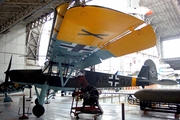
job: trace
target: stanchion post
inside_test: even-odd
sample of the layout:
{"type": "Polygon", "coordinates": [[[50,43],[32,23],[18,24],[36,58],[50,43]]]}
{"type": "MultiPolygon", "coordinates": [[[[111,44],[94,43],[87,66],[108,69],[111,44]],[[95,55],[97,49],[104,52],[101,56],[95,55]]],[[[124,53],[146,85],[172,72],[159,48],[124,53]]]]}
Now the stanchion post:
{"type": "Polygon", "coordinates": [[[31,87],[30,90],[30,97],[28,98],[32,98],[31,87]]]}
{"type": "Polygon", "coordinates": [[[122,120],[125,120],[125,116],[124,109],[124,103],[122,103],[122,120]]]}
{"type": "Polygon", "coordinates": [[[23,114],[20,118],[19,116],[19,119],[28,119],[28,116],[25,115],[25,95],[23,95],[23,114]]]}

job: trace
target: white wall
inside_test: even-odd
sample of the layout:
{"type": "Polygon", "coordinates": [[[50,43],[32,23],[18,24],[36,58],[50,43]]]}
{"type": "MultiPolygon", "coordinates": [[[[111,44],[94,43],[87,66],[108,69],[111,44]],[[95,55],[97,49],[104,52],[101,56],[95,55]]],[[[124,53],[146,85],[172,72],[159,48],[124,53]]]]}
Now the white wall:
{"type": "Polygon", "coordinates": [[[162,42],[163,48],[162,47],[163,51],[162,49],[163,52],[162,53],[164,58],[169,58],[180,57],[180,51],[179,53],[180,49],[180,46],[179,48],[180,42],[180,38],[176,39],[175,39],[164,41],[162,42]]]}
{"type": "Polygon", "coordinates": [[[140,70],[142,66],[147,59],[152,59],[155,63],[157,66],[159,63],[159,59],[157,49],[156,47],[154,47],[141,51],[137,52],[123,56],[115,58],[111,58],[106,60],[103,60],[101,64],[96,65],[96,71],[109,73],[113,74],[118,71],[120,71],[122,75],[132,74],[133,73],[140,70]],[[135,60],[135,64],[134,62],[135,60]]]}
{"type": "Polygon", "coordinates": [[[12,63],[11,68],[12,69],[21,69],[25,68],[25,57],[22,57],[25,55],[26,47],[25,43],[26,39],[26,27],[22,25],[17,25],[17,26],[11,29],[10,28],[10,32],[6,34],[0,35],[0,78],[1,82],[2,80],[4,81],[5,76],[4,72],[7,70],[11,55],[13,55],[12,63]]]}

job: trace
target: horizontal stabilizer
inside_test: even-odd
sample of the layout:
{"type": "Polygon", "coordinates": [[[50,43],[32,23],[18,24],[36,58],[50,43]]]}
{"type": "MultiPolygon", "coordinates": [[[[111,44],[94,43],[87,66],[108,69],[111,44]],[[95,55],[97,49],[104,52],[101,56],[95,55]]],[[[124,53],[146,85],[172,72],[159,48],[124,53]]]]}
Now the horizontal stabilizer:
{"type": "Polygon", "coordinates": [[[147,82],[155,84],[164,85],[177,85],[178,84],[175,80],[169,79],[155,80],[150,79],[150,80],[147,79],[143,77],[141,78],[140,78],[136,81],[141,82],[147,82]]]}
{"type": "Polygon", "coordinates": [[[165,85],[177,85],[178,84],[175,80],[167,79],[161,79],[163,80],[159,80],[155,81],[157,80],[153,81],[149,81],[156,84],[165,85]]]}

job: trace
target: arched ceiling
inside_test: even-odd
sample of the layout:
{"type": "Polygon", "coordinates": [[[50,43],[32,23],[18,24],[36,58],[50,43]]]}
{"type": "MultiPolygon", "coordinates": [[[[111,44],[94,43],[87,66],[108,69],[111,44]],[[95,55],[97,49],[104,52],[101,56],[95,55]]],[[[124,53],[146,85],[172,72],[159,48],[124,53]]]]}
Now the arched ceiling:
{"type": "MultiPolygon", "coordinates": [[[[180,0],[140,0],[139,4],[141,5],[139,6],[143,6],[147,7],[153,11],[153,14],[149,16],[147,16],[148,19],[150,24],[152,25],[155,31],[157,38],[158,36],[161,43],[161,48],[162,46],[162,41],[166,40],[177,39],[175,38],[180,38],[180,0]]],[[[161,58],[162,61],[169,64],[174,70],[180,70],[180,57],[176,57],[178,58],[161,58]]],[[[178,51],[173,51],[176,52],[180,52],[178,51]]]]}
{"type": "MultiPolygon", "coordinates": [[[[8,29],[17,24],[20,22],[26,25],[27,24],[41,18],[42,17],[54,11],[54,10],[58,5],[66,2],[70,2],[72,0],[1,0],[0,3],[0,34],[5,32],[9,30],[8,29]]],[[[180,35],[180,8],[179,3],[180,5],[180,0],[140,0],[139,2],[140,6],[145,6],[149,8],[153,11],[152,15],[148,16],[148,19],[153,27],[156,33],[161,40],[172,39],[170,38],[179,37],[180,35]]]]}
{"type": "MultiPolygon", "coordinates": [[[[18,24],[23,24],[26,26],[31,23],[32,23],[40,19],[54,11],[54,10],[57,6],[66,2],[70,2],[72,0],[1,0],[0,3],[0,35],[3,34],[7,33],[12,27],[18,24]]],[[[140,6],[144,6],[150,8],[153,12],[153,14],[149,16],[148,15],[146,20],[153,26],[153,27],[159,40],[162,41],[180,37],[180,0],[139,0],[139,2],[140,6]]],[[[170,64],[172,68],[179,69],[180,69],[180,58],[176,59],[176,63],[172,63],[174,59],[161,59],[170,64]],[[179,67],[176,66],[179,65],[179,67]]]]}
{"type": "Polygon", "coordinates": [[[161,40],[166,40],[171,39],[175,37],[179,37],[180,35],[180,8],[179,3],[180,5],[180,0],[140,0],[139,4],[141,5],[139,6],[143,6],[147,7],[153,11],[153,14],[148,17],[148,19],[150,23],[153,27],[156,33],[160,39],[161,40]]]}

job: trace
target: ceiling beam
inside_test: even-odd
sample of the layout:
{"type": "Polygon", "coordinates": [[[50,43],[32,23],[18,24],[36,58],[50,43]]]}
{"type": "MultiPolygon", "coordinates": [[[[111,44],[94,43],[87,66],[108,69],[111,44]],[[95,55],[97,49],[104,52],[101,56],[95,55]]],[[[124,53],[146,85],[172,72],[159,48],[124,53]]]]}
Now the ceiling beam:
{"type": "MultiPolygon", "coordinates": [[[[7,21],[2,25],[0,27],[0,34],[2,34],[2,33],[7,31],[9,29],[21,21],[29,16],[32,16],[30,15],[34,14],[40,10],[41,10],[57,1],[58,0],[51,0],[51,1],[47,3],[43,3],[43,6],[42,4],[40,5],[30,6],[25,10],[22,11],[18,14],[14,16],[12,16],[12,18],[7,21]]],[[[62,4],[64,1],[65,0],[62,0],[62,4]]]]}
{"type": "Polygon", "coordinates": [[[41,5],[43,3],[41,2],[34,2],[30,1],[26,2],[20,2],[16,1],[18,2],[4,2],[4,4],[11,4],[24,5],[41,5]]]}

